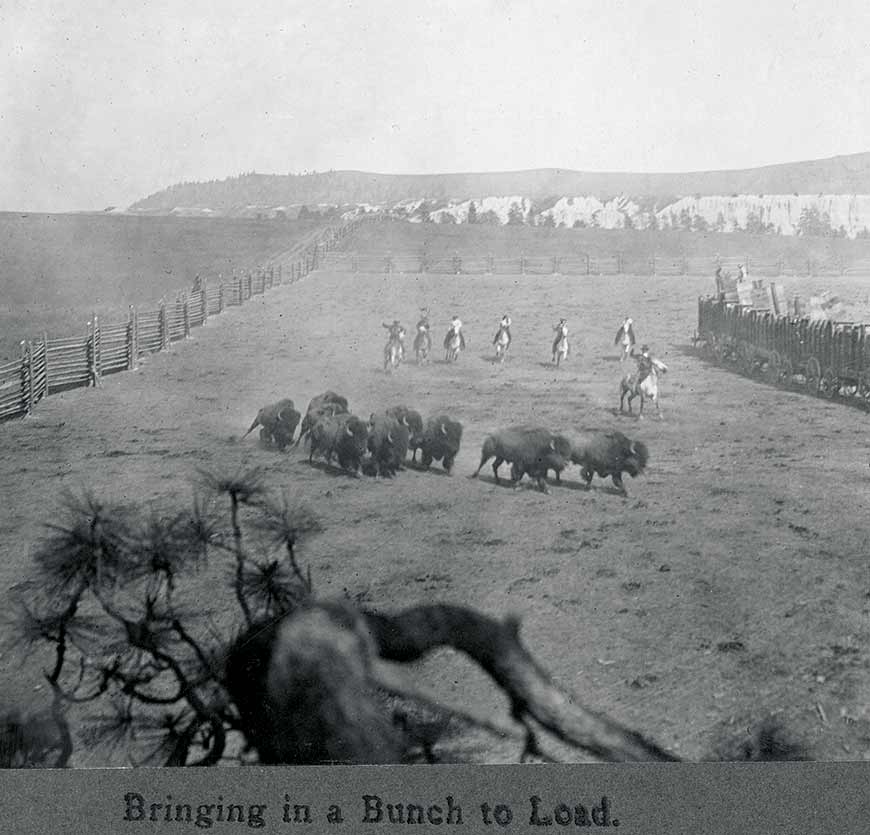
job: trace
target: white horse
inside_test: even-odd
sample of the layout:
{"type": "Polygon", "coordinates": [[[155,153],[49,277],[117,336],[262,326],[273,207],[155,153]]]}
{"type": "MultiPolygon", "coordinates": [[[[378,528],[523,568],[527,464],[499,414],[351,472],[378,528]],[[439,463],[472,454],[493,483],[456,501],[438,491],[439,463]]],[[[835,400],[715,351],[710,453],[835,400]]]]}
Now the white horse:
{"type": "Polygon", "coordinates": [[[643,418],[644,402],[649,399],[655,405],[657,414],[660,420],[662,416],[658,398],[658,378],[669,370],[663,362],[653,358],[651,362],[650,372],[642,380],[638,381],[638,372],[626,375],[621,379],[620,394],[620,412],[624,412],[624,403],[627,396],[629,414],[632,414],[632,400],[636,397],[640,397],[639,419],[643,418]]]}
{"type": "Polygon", "coordinates": [[[458,360],[459,354],[465,347],[465,341],[460,327],[451,327],[446,334],[443,344],[446,352],[445,361],[449,363],[458,360]]]}
{"type": "Polygon", "coordinates": [[[397,369],[404,357],[404,350],[401,337],[404,331],[396,333],[391,333],[390,337],[384,349],[384,372],[391,372],[397,369]]]}
{"type": "Polygon", "coordinates": [[[413,345],[417,364],[422,364],[428,362],[430,351],[431,353],[431,340],[428,321],[422,320],[417,326],[417,331],[413,345]]]}
{"type": "Polygon", "coordinates": [[[566,359],[569,353],[568,330],[567,323],[563,320],[553,329],[558,333],[552,346],[553,362],[558,368],[562,360],[566,359]]]}
{"type": "Polygon", "coordinates": [[[511,339],[509,328],[507,325],[500,325],[493,341],[496,351],[496,360],[503,364],[505,360],[506,353],[510,345],[511,339]]]}
{"type": "Polygon", "coordinates": [[[621,347],[620,362],[624,362],[630,355],[636,341],[634,332],[632,319],[627,318],[620,327],[617,332],[614,344],[621,347]]]}

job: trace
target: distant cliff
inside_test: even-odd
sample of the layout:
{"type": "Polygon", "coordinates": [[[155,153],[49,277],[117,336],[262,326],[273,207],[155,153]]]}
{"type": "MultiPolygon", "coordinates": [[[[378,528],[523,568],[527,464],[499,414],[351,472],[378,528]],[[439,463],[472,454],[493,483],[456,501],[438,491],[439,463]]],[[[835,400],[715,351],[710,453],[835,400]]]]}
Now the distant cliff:
{"type": "Polygon", "coordinates": [[[167,213],[176,207],[207,207],[222,213],[246,206],[290,206],[308,204],[390,204],[426,197],[431,200],[465,200],[478,195],[524,195],[539,202],[553,195],[597,195],[605,200],[621,194],[652,197],[757,194],[870,194],[870,152],[820,160],[776,165],[742,170],[680,173],[615,173],[585,172],[562,169],[541,169],[513,172],[395,175],[348,171],[334,171],[297,175],[245,174],[223,180],[177,184],[134,203],[129,210],[167,213]]]}
{"type": "Polygon", "coordinates": [[[178,184],[134,203],[126,211],[134,213],[293,218],[302,211],[337,214],[376,210],[418,222],[532,223],[536,225],[651,228],[656,227],[722,231],[747,230],[755,233],[865,235],[870,223],[870,152],[828,159],[743,170],[665,174],[597,173],[552,169],[511,172],[420,175],[393,175],[346,171],[293,175],[246,174],[218,181],[178,184]]]}

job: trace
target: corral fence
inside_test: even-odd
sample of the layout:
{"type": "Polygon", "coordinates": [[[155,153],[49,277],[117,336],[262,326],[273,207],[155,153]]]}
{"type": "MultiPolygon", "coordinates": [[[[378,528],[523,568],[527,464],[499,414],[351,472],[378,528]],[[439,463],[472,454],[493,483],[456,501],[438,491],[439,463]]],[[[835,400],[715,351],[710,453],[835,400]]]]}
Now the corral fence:
{"type": "Polygon", "coordinates": [[[702,356],[717,364],[769,383],[803,390],[813,395],[837,399],[867,408],[870,402],[870,324],[819,320],[753,309],[707,296],[698,300],[698,328],[694,341],[702,356]]]}
{"type": "Polygon", "coordinates": [[[0,421],[28,415],[44,397],[70,388],[99,385],[102,376],[135,369],[140,359],[148,354],[169,349],[173,343],[190,337],[191,329],[204,325],[208,319],[263,293],[277,285],[294,283],[319,267],[328,254],[343,242],[367,218],[361,217],[321,231],[307,241],[278,256],[278,263],[259,267],[229,279],[199,280],[191,291],[180,292],[173,301],[161,300],[156,307],[144,310],[131,306],[125,322],[104,322],[94,315],[78,335],[57,338],[44,334],[36,340],[21,340],[19,359],[0,364],[0,421]]]}
{"type": "Polygon", "coordinates": [[[497,257],[493,254],[430,254],[423,251],[367,253],[332,252],[322,265],[324,269],[340,272],[365,273],[484,275],[649,275],[673,276],[686,275],[712,275],[720,266],[724,273],[735,272],[742,264],[746,273],[759,277],[838,276],[850,274],[870,274],[870,259],[848,263],[840,258],[824,261],[782,255],[775,258],[754,258],[750,256],[666,256],[658,254],[644,255],[617,253],[603,255],[580,252],[557,255],[521,255],[512,257],[497,257]]]}

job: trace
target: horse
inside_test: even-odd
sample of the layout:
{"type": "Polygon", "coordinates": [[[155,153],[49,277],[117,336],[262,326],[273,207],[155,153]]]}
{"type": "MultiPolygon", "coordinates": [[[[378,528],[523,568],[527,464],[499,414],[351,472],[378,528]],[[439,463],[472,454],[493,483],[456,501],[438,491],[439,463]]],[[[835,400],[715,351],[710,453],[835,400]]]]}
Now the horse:
{"type": "Polygon", "coordinates": [[[413,345],[417,364],[421,364],[428,362],[431,349],[431,340],[428,322],[421,321],[417,326],[417,331],[413,345]]]}
{"type": "Polygon", "coordinates": [[[443,345],[446,351],[445,360],[448,363],[457,361],[461,351],[465,346],[465,341],[460,329],[451,327],[446,334],[443,345]]]}
{"type": "Polygon", "coordinates": [[[621,347],[620,362],[624,362],[630,355],[635,342],[635,337],[632,325],[632,319],[627,319],[617,332],[614,344],[621,347]]]}
{"type": "Polygon", "coordinates": [[[568,332],[567,324],[561,323],[553,329],[559,332],[553,344],[553,362],[558,368],[562,360],[566,359],[569,353],[568,332]]]}
{"type": "Polygon", "coordinates": [[[493,343],[496,349],[496,360],[503,364],[505,360],[507,351],[510,345],[511,338],[508,326],[501,324],[494,338],[493,343]]]}
{"type": "Polygon", "coordinates": [[[390,337],[384,349],[384,371],[389,373],[398,368],[399,365],[403,358],[403,347],[398,333],[391,333],[390,337]]]}
{"type": "Polygon", "coordinates": [[[632,414],[632,400],[636,397],[640,397],[639,419],[643,418],[644,403],[647,399],[654,403],[658,417],[663,418],[658,399],[658,378],[669,370],[664,363],[656,359],[652,359],[649,374],[638,382],[638,372],[626,375],[622,378],[620,388],[620,412],[624,412],[624,403],[627,396],[628,400],[628,412],[632,414]]]}

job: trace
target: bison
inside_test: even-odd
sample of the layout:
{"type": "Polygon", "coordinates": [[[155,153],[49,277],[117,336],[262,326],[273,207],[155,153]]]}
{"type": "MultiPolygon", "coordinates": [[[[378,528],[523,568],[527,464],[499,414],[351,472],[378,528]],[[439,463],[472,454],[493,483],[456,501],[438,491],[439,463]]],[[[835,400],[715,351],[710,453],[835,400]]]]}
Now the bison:
{"type": "Polygon", "coordinates": [[[501,464],[506,461],[512,464],[512,479],[517,483],[525,472],[535,478],[541,491],[547,492],[546,484],[544,480],[549,469],[553,469],[559,474],[569,463],[572,450],[570,440],[560,435],[555,435],[549,429],[533,426],[522,425],[503,429],[487,437],[483,445],[480,464],[471,477],[477,477],[482,466],[491,458],[495,459],[492,466],[496,482],[500,481],[498,471],[501,464]]]}
{"type": "Polygon", "coordinates": [[[242,437],[244,438],[258,426],[261,426],[260,439],[265,446],[274,446],[283,451],[292,442],[295,431],[301,417],[300,413],[295,410],[293,399],[283,399],[275,403],[261,408],[247,431],[242,437]]]}
{"type": "Polygon", "coordinates": [[[368,428],[364,421],[353,415],[344,414],[333,416],[324,416],[311,428],[310,441],[309,462],[312,462],[315,454],[321,454],[329,464],[334,456],[337,458],[339,466],[347,471],[358,473],[367,448],[368,428]]]}
{"type": "Polygon", "coordinates": [[[403,405],[387,408],[386,414],[405,424],[408,428],[412,437],[420,435],[423,431],[423,421],[420,413],[403,405]]]}
{"type": "Polygon", "coordinates": [[[644,472],[649,456],[647,446],[642,441],[633,441],[619,431],[606,432],[598,431],[575,441],[571,455],[571,461],[581,467],[581,474],[588,488],[594,475],[604,478],[611,476],[614,486],[624,495],[628,494],[622,480],[622,474],[627,473],[634,477],[644,472]]]}
{"type": "Polygon", "coordinates": [[[410,432],[407,425],[386,414],[372,414],[369,425],[368,449],[371,453],[371,463],[375,475],[392,476],[397,470],[401,469],[409,447],[410,437],[410,432]]]}
{"type": "Polygon", "coordinates": [[[310,402],[305,416],[302,421],[299,437],[296,442],[297,447],[308,434],[315,424],[323,417],[332,416],[349,413],[347,399],[330,390],[313,398],[310,402]]]}
{"type": "Polygon", "coordinates": [[[463,429],[462,424],[445,416],[438,416],[427,419],[425,430],[411,438],[412,456],[415,460],[417,448],[421,450],[421,461],[424,468],[428,469],[433,460],[440,460],[447,473],[451,474],[454,461],[459,451],[463,429]]]}

